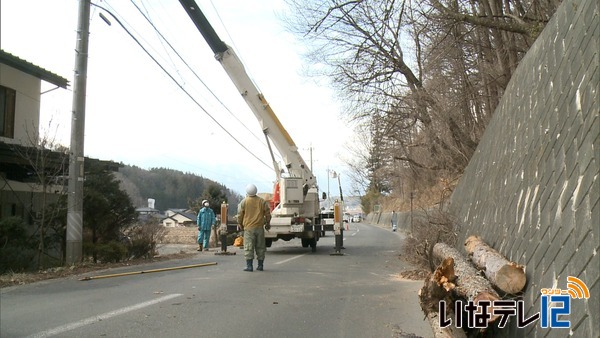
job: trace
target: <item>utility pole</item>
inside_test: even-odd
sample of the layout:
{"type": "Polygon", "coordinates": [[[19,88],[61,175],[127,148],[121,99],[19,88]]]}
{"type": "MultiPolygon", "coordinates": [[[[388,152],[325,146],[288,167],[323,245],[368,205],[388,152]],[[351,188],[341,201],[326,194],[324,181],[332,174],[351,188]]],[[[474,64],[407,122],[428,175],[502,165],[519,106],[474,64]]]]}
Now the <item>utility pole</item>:
{"type": "Polygon", "coordinates": [[[329,182],[330,176],[330,172],[331,172],[329,168],[325,171],[327,171],[327,202],[328,210],[331,205],[330,194],[330,186],[329,182]]]}
{"type": "Polygon", "coordinates": [[[84,145],[85,111],[88,53],[89,29],[91,0],[79,0],[78,21],[74,77],[71,130],[68,190],[68,205],[66,239],[66,264],[72,264],[82,262],[83,204],[84,160],[84,145]]]}
{"type": "Polygon", "coordinates": [[[312,143],[309,149],[310,151],[310,169],[313,173],[314,172],[313,169],[313,150],[312,143]]]}

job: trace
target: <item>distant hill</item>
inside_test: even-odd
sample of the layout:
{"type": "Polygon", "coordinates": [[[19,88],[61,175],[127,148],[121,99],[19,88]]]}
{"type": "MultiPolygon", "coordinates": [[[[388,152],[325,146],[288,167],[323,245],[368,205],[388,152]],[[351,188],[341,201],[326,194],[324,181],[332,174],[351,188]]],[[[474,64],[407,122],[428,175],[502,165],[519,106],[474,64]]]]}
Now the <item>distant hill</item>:
{"type": "Polygon", "coordinates": [[[162,211],[172,208],[185,209],[189,207],[189,201],[199,198],[207,187],[211,185],[218,185],[225,193],[229,204],[237,205],[243,197],[219,183],[209,179],[193,174],[165,168],[153,168],[149,170],[127,165],[119,169],[119,173],[115,173],[116,178],[120,180],[122,189],[126,191],[130,197],[135,207],[147,207],[149,197],[155,200],[155,208],[162,211]]]}

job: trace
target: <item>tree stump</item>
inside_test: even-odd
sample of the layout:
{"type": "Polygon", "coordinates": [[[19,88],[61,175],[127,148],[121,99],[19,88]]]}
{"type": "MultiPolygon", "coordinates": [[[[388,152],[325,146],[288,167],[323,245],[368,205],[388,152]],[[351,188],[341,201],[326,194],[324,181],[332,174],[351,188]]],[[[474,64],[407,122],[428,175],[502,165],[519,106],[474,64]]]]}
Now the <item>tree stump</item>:
{"type": "Polygon", "coordinates": [[[465,331],[453,325],[444,328],[440,327],[439,303],[443,300],[451,306],[446,306],[445,318],[454,318],[454,307],[452,306],[451,291],[456,286],[453,282],[457,279],[454,273],[454,261],[451,257],[444,260],[437,268],[434,273],[429,276],[425,281],[424,285],[419,291],[419,298],[421,307],[431,327],[435,338],[459,338],[466,337],[465,331]]]}
{"type": "Polygon", "coordinates": [[[470,236],[464,243],[466,251],[477,268],[484,271],[485,275],[491,283],[504,292],[510,294],[515,294],[521,291],[524,287],[526,283],[526,276],[524,266],[518,264],[510,261],[494,249],[488,245],[478,236],[470,236]]]}

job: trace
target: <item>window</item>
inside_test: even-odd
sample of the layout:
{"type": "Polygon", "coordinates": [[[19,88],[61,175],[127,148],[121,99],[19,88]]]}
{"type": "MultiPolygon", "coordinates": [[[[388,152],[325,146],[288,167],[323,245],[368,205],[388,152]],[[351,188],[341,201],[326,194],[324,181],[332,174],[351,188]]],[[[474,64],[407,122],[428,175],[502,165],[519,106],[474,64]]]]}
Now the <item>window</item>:
{"type": "Polygon", "coordinates": [[[14,138],[15,107],[16,90],[2,86],[0,86],[0,137],[14,138]]]}

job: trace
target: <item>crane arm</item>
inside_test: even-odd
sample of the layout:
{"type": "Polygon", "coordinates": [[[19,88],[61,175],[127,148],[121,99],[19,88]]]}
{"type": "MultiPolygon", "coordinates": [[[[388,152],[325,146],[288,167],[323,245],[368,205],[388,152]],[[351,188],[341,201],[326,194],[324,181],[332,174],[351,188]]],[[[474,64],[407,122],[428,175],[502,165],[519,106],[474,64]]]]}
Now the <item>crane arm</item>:
{"type": "MultiPolygon", "coordinates": [[[[303,178],[305,184],[309,187],[316,186],[316,179],[300,154],[296,145],[271,108],[267,101],[254,84],[246,71],[242,62],[231,48],[221,40],[194,0],[179,0],[182,5],[214,53],[216,58],[220,63],[258,120],[264,132],[269,138],[283,157],[285,166],[290,176],[303,178]]],[[[279,178],[279,168],[274,168],[277,174],[279,178]]]]}

